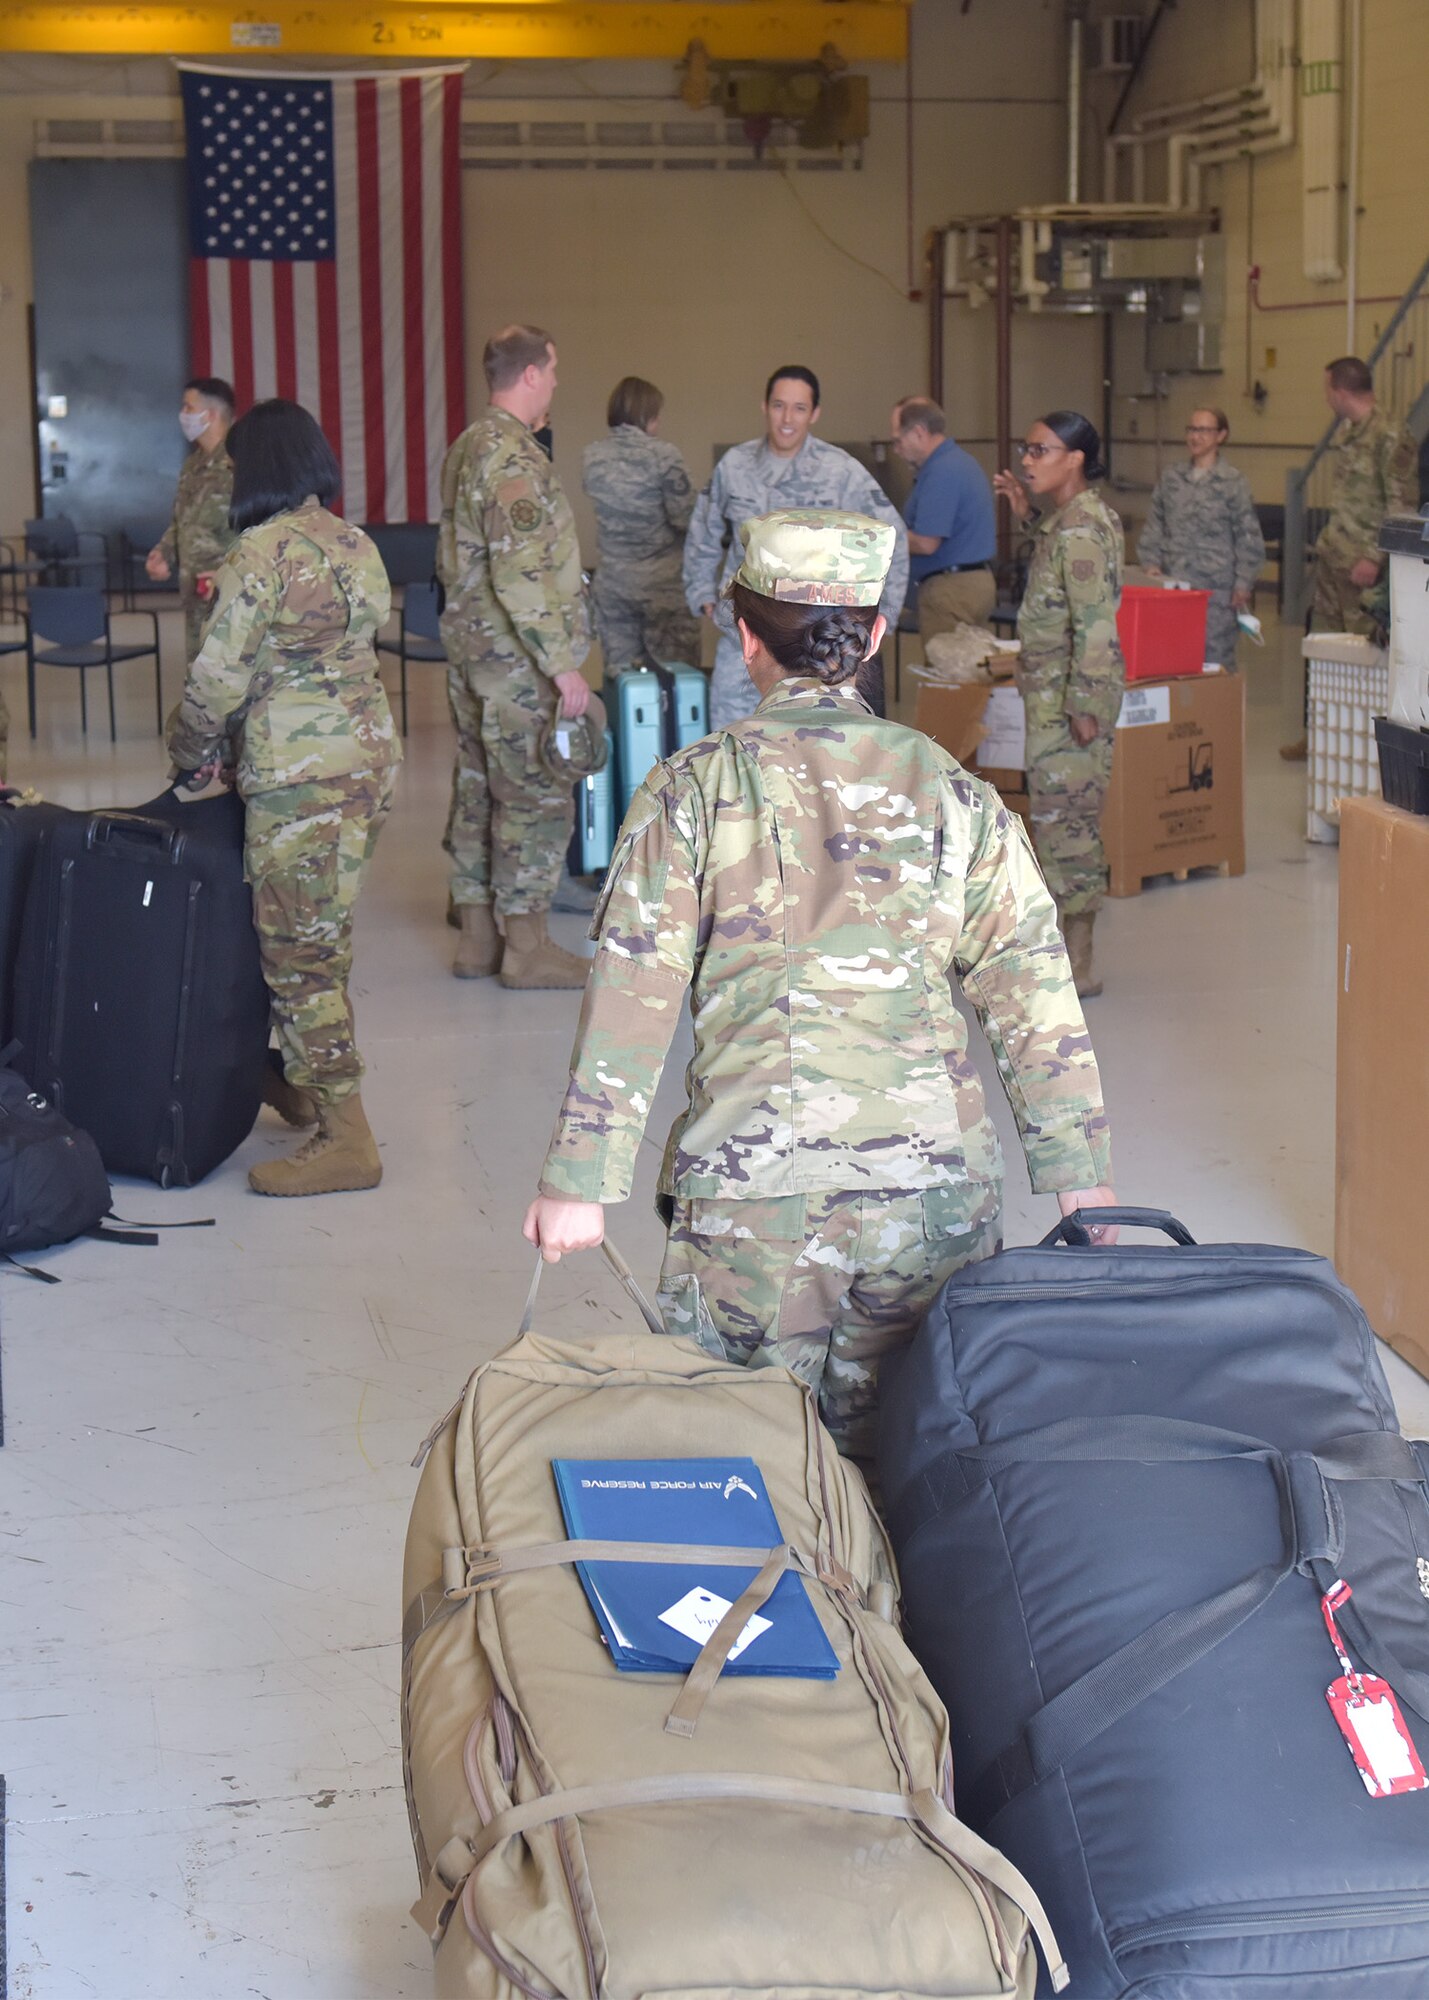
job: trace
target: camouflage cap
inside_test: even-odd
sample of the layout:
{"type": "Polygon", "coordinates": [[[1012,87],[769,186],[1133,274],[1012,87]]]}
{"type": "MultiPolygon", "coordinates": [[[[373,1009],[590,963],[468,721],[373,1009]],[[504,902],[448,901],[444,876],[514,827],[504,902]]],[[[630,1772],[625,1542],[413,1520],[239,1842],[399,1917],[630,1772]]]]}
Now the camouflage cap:
{"type": "Polygon", "coordinates": [[[606,709],[599,696],[592,693],[588,707],[581,717],[570,719],[561,716],[558,707],[543,723],[538,739],[538,757],[544,768],[554,777],[574,782],[603,770],[610,756],[606,709]]]}
{"type": "Polygon", "coordinates": [[[828,509],[799,509],[774,512],[747,520],[739,527],[745,553],[735,580],[760,595],[790,602],[852,606],[875,606],[879,602],[895,550],[896,530],[892,525],[861,514],[828,509]]]}

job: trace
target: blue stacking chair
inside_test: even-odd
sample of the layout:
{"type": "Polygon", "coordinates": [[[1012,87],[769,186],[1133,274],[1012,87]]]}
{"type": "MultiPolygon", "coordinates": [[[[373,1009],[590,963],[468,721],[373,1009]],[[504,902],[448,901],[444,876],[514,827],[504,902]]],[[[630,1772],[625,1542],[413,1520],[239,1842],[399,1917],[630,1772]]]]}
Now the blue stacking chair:
{"type": "Polygon", "coordinates": [[[407,584],[404,591],[397,638],[377,640],[377,652],[391,654],[400,662],[401,731],[404,736],[408,733],[408,661],[445,665],[447,659],[440,635],[437,584],[429,582],[407,584]]]}
{"type": "Polygon", "coordinates": [[[36,736],[36,669],[40,666],[77,669],[80,675],[82,727],[87,735],[87,671],[102,666],[107,680],[111,741],[117,741],[113,671],[115,663],[150,657],[154,658],[157,731],[163,733],[163,710],[157,615],[152,612],[137,613],[150,619],[154,635],[151,644],[114,644],[111,620],[104,594],[98,589],[65,586],[30,590],[25,618],[30,738],[36,736]]]}

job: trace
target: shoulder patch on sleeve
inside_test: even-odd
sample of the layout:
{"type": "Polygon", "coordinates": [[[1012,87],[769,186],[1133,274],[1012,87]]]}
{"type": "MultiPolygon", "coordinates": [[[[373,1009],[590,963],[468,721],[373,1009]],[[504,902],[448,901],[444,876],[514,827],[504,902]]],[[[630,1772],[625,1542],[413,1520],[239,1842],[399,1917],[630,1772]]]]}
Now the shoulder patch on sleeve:
{"type": "Polygon", "coordinates": [[[1090,582],[1096,576],[1096,565],[1091,559],[1078,557],[1074,559],[1071,565],[1071,572],[1074,580],[1080,583],[1090,582]]]}
{"type": "Polygon", "coordinates": [[[542,513],[540,506],[534,499],[523,495],[512,502],[508,509],[509,517],[514,528],[521,532],[532,532],[541,525],[542,513]]]}

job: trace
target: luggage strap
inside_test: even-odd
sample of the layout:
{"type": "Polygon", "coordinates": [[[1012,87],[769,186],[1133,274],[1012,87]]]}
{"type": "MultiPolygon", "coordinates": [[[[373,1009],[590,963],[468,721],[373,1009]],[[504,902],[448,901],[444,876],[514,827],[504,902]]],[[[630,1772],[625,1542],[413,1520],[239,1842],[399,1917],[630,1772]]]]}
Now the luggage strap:
{"type": "Polygon", "coordinates": [[[561,1565],[600,1561],[749,1568],[750,1563],[760,1564],[756,1574],[719,1621],[692,1664],[664,1725],[666,1732],[688,1740],[694,1736],[702,1710],[749,1620],[763,1607],[784,1574],[792,1569],[838,1594],[862,1600],[855,1578],[841,1565],[820,1553],[811,1558],[785,1543],[768,1550],[746,1546],[700,1545],[590,1540],[574,1540],[501,1550],[483,1546],[444,1549],[441,1597],[448,1605],[476,1595],[508,1576],[561,1565]]]}
{"type": "MultiPolygon", "coordinates": [[[[1317,1452],[1283,1452],[1262,1439],[1171,1418],[1072,1418],[987,1446],[950,1450],[900,1508],[899,1543],[939,1511],[951,1485],[971,1493],[1010,1465],[1065,1462],[1193,1463],[1229,1459],[1262,1460],[1277,1482],[1285,1540],[1281,1558],[1194,1606],[1170,1612],[1048,1702],[975,1780],[967,1795],[971,1818],[985,1826],[1017,1795],[1045,1779],[1150,1696],[1214,1650],[1262,1607],[1286,1578],[1297,1570],[1325,1593],[1336,1579],[1344,1545],[1344,1522],[1333,1483],[1384,1480],[1423,1484],[1427,1473],[1413,1444],[1396,1433],[1377,1431],[1341,1436],[1317,1452]]],[[[1371,1632],[1358,1608],[1350,1603],[1340,1621],[1356,1652],[1421,1716],[1429,1720],[1429,1674],[1405,1664],[1371,1632]]]]}
{"type": "MultiPolygon", "coordinates": [[[[624,1257],[607,1236],[600,1245],[607,1262],[653,1332],[666,1338],[667,1330],[659,1314],[646,1297],[624,1257]]],[[[539,1253],[518,1329],[518,1337],[531,1331],[539,1289],[545,1268],[545,1258],[539,1253]]]]}
{"type": "MultiPolygon", "coordinates": [[[[1003,1856],[955,1817],[933,1790],[886,1792],[750,1773],[707,1772],[664,1775],[576,1787],[525,1800],[492,1817],[470,1841],[454,1837],[436,1855],[429,1883],[411,1913],[438,1943],[469,1877],[485,1856],[507,1841],[553,1822],[603,1811],[640,1808],[657,1804],[738,1801],[842,1811],[913,1823],[931,1843],[961,1867],[983,1878],[1023,1912],[1045,1956],[1054,1992],[1062,1992],[1070,1978],[1042,1904],[1029,1883],[1003,1856]]],[[[1015,1964],[1003,1968],[1015,1979],[1015,1964]]]]}

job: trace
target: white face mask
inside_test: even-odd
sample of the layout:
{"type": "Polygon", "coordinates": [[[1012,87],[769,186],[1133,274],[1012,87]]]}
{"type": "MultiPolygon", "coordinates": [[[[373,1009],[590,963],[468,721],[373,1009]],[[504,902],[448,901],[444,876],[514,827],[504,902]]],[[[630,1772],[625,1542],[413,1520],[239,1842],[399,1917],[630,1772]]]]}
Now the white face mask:
{"type": "Polygon", "coordinates": [[[179,423],[184,436],[191,442],[197,441],[209,424],[212,413],[206,410],[193,411],[181,410],[179,414],[179,423]]]}

